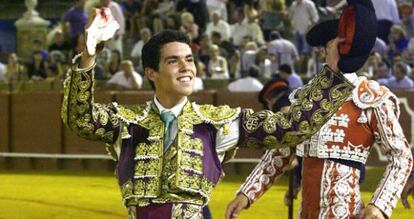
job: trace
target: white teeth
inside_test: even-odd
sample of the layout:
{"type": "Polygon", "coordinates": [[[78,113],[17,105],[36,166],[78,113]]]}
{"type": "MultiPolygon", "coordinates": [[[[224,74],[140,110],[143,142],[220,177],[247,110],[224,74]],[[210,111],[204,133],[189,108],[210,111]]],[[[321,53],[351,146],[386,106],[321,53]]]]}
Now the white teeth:
{"type": "Polygon", "coordinates": [[[186,77],[180,77],[178,80],[181,82],[188,82],[192,79],[188,76],[184,76],[186,77]]]}

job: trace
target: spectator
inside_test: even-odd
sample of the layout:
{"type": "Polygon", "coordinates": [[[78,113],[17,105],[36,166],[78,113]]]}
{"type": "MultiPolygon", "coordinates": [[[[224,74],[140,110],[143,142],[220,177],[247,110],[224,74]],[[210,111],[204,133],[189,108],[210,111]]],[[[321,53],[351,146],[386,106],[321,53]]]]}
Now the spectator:
{"type": "Polygon", "coordinates": [[[178,24],[179,22],[177,21],[177,17],[174,15],[169,15],[166,20],[165,23],[165,27],[166,29],[175,30],[179,30],[179,28],[180,28],[178,24]]]}
{"type": "Polygon", "coordinates": [[[414,88],[414,84],[412,80],[408,77],[408,67],[406,64],[402,63],[398,63],[394,65],[393,70],[393,75],[394,77],[388,80],[385,85],[389,88],[392,89],[410,89],[414,88]]]}
{"type": "Polygon", "coordinates": [[[401,25],[407,34],[408,38],[410,38],[414,36],[414,28],[413,17],[414,19],[413,11],[413,7],[411,2],[409,2],[401,1],[399,4],[399,14],[401,18],[401,25]]]}
{"type": "Polygon", "coordinates": [[[244,74],[247,74],[250,68],[250,66],[254,65],[255,63],[257,51],[257,44],[254,42],[252,41],[247,43],[244,50],[242,54],[241,63],[241,71],[240,73],[242,77],[246,75],[244,74]]]}
{"type": "Polygon", "coordinates": [[[236,47],[240,48],[242,46],[241,44],[244,36],[249,35],[249,33],[245,22],[243,22],[244,18],[244,14],[242,9],[237,9],[234,13],[234,17],[235,23],[230,26],[231,33],[232,33],[231,37],[231,41],[236,47]]]}
{"type": "Polygon", "coordinates": [[[400,20],[397,7],[396,0],[376,0],[374,4],[373,4],[378,22],[378,27],[377,34],[378,32],[378,37],[388,44],[390,30],[392,26],[396,24],[400,24],[400,20]]]}
{"type": "Polygon", "coordinates": [[[236,79],[241,77],[241,70],[240,55],[240,51],[238,50],[236,50],[232,55],[230,59],[229,68],[229,72],[231,80],[232,79],[236,79]]]}
{"type": "Polygon", "coordinates": [[[43,59],[43,56],[41,52],[39,51],[35,51],[33,54],[33,62],[29,64],[27,68],[28,70],[29,79],[35,80],[44,79],[48,77],[47,69],[48,71],[48,65],[47,61],[43,59]]]}
{"type": "Polygon", "coordinates": [[[110,62],[111,58],[111,54],[112,52],[108,48],[104,47],[101,52],[100,51],[97,55],[95,69],[95,79],[98,80],[103,80],[107,79],[107,75],[105,75],[105,69],[106,63],[110,62]]]}
{"type": "Polygon", "coordinates": [[[303,86],[303,84],[302,80],[296,73],[292,72],[292,70],[290,66],[286,64],[282,64],[279,68],[279,74],[281,78],[286,80],[289,84],[289,88],[293,90],[303,86]]]}
{"type": "Polygon", "coordinates": [[[162,20],[166,20],[169,15],[173,15],[171,14],[175,11],[175,7],[174,2],[173,0],[163,0],[158,3],[158,8],[155,12],[162,20]]]}
{"type": "Polygon", "coordinates": [[[120,52],[117,50],[112,50],[111,53],[111,57],[109,62],[105,64],[105,76],[108,78],[112,77],[113,75],[121,70],[120,67],[121,63],[121,59],[120,52]]]}
{"type": "Polygon", "coordinates": [[[227,62],[225,58],[219,55],[219,47],[215,44],[213,44],[210,49],[210,53],[209,68],[209,72],[211,76],[211,78],[216,79],[228,79],[229,77],[227,62]]]}
{"type": "Polygon", "coordinates": [[[195,23],[197,24],[200,29],[200,33],[203,33],[206,28],[207,21],[209,20],[209,14],[206,6],[206,2],[202,0],[195,0],[197,1],[191,0],[177,0],[176,12],[180,13],[185,11],[189,12],[193,15],[195,19],[195,23]]]}
{"type": "Polygon", "coordinates": [[[311,0],[295,0],[290,7],[288,14],[293,23],[293,28],[295,39],[295,43],[296,47],[301,55],[308,55],[311,53],[311,49],[307,43],[305,37],[306,33],[310,26],[318,22],[319,18],[315,5],[311,0]]]}
{"type": "Polygon", "coordinates": [[[66,63],[67,65],[66,57],[62,52],[58,50],[53,50],[55,51],[50,52],[47,60],[48,62],[48,77],[55,78],[61,78],[63,79],[64,74],[66,71],[66,63]]]}
{"type": "Polygon", "coordinates": [[[288,64],[294,72],[294,62],[299,60],[299,55],[297,50],[295,46],[291,41],[284,39],[278,31],[272,31],[270,35],[270,40],[271,40],[268,44],[268,49],[271,56],[272,64],[272,73],[276,72],[278,68],[279,65],[284,64],[288,64]]]}
{"type": "Polygon", "coordinates": [[[116,73],[109,79],[107,83],[111,88],[120,89],[128,89],[137,90],[141,88],[143,81],[141,75],[134,71],[133,65],[132,61],[128,60],[124,60],[121,64],[121,71],[120,71],[116,73]]]}
{"type": "Polygon", "coordinates": [[[140,30],[140,40],[137,42],[135,44],[132,50],[130,55],[133,59],[135,64],[138,65],[138,69],[142,71],[141,54],[143,46],[151,37],[151,32],[149,28],[144,28],[140,30]]]}
{"type": "Polygon", "coordinates": [[[254,19],[250,17],[247,21],[246,26],[248,32],[251,37],[252,35],[252,38],[257,44],[262,45],[265,43],[263,34],[262,30],[259,25],[257,19],[254,19]]]}
{"type": "Polygon", "coordinates": [[[230,59],[235,50],[236,50],[233,44],[228,41],[226,41],[222,40],[221,34],[218,32],[213,32],[211,35],[211,43],[214,44],[218,45],[220,50],[220,55],[227,59],[230,59]]]}
{"type": "Polygon", "coordinates": [[[203,80],[201,79],[204,79],[206,75],[205,70],[205,65],[201,62],[196,59],[194,61],[197,71],[197,74],[194,79],[193,88],[193,92],[197,92],[203,90],[204,90],[203,80]]]}
{"type": "Polygon", "coordinates": [[[391,72],[388,66],[384,61],[378,63],[374,66],[373,77],[372,79],[375,80],[382,85],[386,85],[387,81],[391,79],[393,77],[391,72]]]}
{"type": "Polygon", "coordinates": [[[377,36],[375,43],[374,48],[373,46],[372,52],[378,53],[381,57],[385,58],[387,57],[387,53],[388,49],[387,45],[383,40],[378,37],[377,36]]]}
{"type": "Polygon", "coordinates": [[[271,73],[272,75],[271,69],[271,65],[270,56],[266,47],[263,47],[258,50],[258,51],[255,58],[255,65],[259,67],[259,77],[267,78],[267,79],[271,78],[271,73]]]}
{"type": "Polygon", "coordinates": [[[390,33],[388,39],[389,37],[389,49],[388,53],[389,57],[393,57],[394,54],[401,54],[408,46],[409,40],[405,31],[400,25],[395,25],[391,27],[390,33]]]}
{"type": "Polygon", "coordinates": [[[64,22],[69,22],[70,26],[70,34],[71,42],[72,46],[76,45],[77,36],[83,33],[84,29],[84,27],[88,19],[88,15],[87,14],[84,10],[84,6],[85,2],[84,0],[75,0],[74,2],[74,6],[69,9],[64,15],[62,18],[63,23],[64,22]]]}
{"type": "Polygon", "coordinates": [[[271,31],[278,30],[283,31],[285,27],[284,28],[285,7],[284,1],[280,0],[262,0],[260,1],[259,1],[261,6],[260,7],[261,11],[260,12],[260,25],[263,31],[263,35],[264,35],[266,41],[270,41],[270,35],[271,31]]]}
{"type": "Polygon", "coordinates": [[[190,40],[194,40],[194,39],[198,38],[199,30],[198,25],[194,22],[194,18],[192,14],[188,12],[185,12],[181,14],[181,24],[180,31],[184,32],[185,34],[186,32],[190,39],[190,40]]]}
{"type": "Polygon", "coordinates": [[[401,56],[402,56],[402,60],[406,63],[411,66],[414,66],[414,38],[411,38],[409,41],[408,46],[403,52],[401,56]]]}
{"type": "Polygon", "coordinates": [[[228,90],[232,92],[258,92],[262,90],[263,86],[263,84],[256,78],[258,78],[260,74],[260,70],[258,66],[254,65],[250,67],[248,71],[248,75],[235,81],[231,82],[228,86],[228,90]]]}
{"type": "Polygon", "coordinates": [[[244,13],[245,21],[243,22],[247,23],[250,20],[258,20],[259,18],[259,14],[257,8],[257,1],[255,0],[249,0],[245,1],[243,9],[244,13]]]}
{"type": "Polygon", "coordinates": [[[212,36],[210,35],[214,32],[219,32],[223,40],[227,40],[228,41],[230,37],[230,28],[229,24],[220,18],[220,16],[219,12],[215,11],[216,12],[213,12],[211,17],[212,21],[208,23],[206,30],[206,34],[208,34],[210,38],[212,36]]]}
{"type": "Polygon", "coordinates": [[[125,33],[125,18],[123,13],[119,4],[111,0],[100,0],[102,6],[104,7],[108,7],[111,11],[111,13],[116,21],[118,22],[120,26],[119,28],[116,32],[114,36],[110,41],[106,42],[106,46],[110,49],[113,50],[115,49],[119,51],[122,58],[123,50],[123,36],[125,33]]]}
{"type": "MultiPolygon", "coordinates": [[[[46,60],[48,55],[48,51],[44,49],[43,48],[42,41],[41,41],[37,39],[35,39],[34,41],[33,39],[32,45],[32,49],[33,55],[35,52],[39,52],[41,55],[43,60],[46,60]]],[[[34,61],[33,56],[31,60],[32,62],[34,61]]]]}
{"type": "Polygon", "coordinates": [[[55,51],[59,51],[64,55],[65,59],[69,57],[69,52],[71,48],[70,44],[66,41],[65,40],[62,31],[58,30],[55,34],[53,39],[53,43],[48,47],[49,52],[55,51]]]}
{"type": "Polygon", "coordinates": [[[226,0],[206,0],[206,5],[209,12],[209,16],[211,17],[212,16],[212,12],[217,11],[222,19],[227,22],[228,22],[228,18],[227,9],[225,2],[226,0]]]}
{"type": "Polygon", "coordinates": [[[210,37],[206,34],[203,34],[200,38],[199,45],[200,43],[199,47],[197,55],[198,55],[198,59],[205,65],[206,69],[208,69],[209,59],[210,61],[210,50],[211,44],[209,38],[210,37]]]}

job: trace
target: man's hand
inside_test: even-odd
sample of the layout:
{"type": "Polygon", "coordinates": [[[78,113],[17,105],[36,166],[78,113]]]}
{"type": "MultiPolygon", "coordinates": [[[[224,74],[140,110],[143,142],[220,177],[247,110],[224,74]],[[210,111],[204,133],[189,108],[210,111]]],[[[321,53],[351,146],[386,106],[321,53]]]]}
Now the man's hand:
{"type": "Polygon", "coordinates": [[[243,194],[239,194],[227,207],[226,214],[226,219],[234,219],[238,216],[241,211],[247,207],[249,202],[247,197],[243,194]]]}
{"type": "Polygon", "coordinates": [[[405,208],[409,209],[411,208],[410,204],[407,199],[410,194],[414,197],[414,176],[411,176],[408,180],[401,194],[401,199],[402,203],[405,208]]]}
{"type": "Polygon", "coordinates": [[[342,42],[344,42],[344,39],[340,38],[337,37],[337,38],[330,40],[327,44],[326,53],[326,62],[327,64],[333,71],[338,72],[339,72],[338,66],[338,62],[340,58],[339,52],[338,49],[338,45],[342,42]]]}
{"type": "Polygon", "coordinates": [[[362,211],[360,217],[358,218],[369,219],[385,219],[385,218],[381,211],[375,206],[371,204],[368,204],[362,211]]]}
{"type": "Polygon", "coordinates": [[[96,54],[103,50],[104,42],[112,38],[115,33],[118,28],[119,30],[119,25],[114,19],[111,13],[109,8],[94,9],[91,14],[85,27],[85,41],[86,45],[81,59],[80,68],[90,67],[95,62],[96,54]]]}
{"type": "MultiPolygon", "coordinates": [[[[95,61],[96,57],[96,53],[99,53],[103,48],[103,43],[99,45],[101,46],[99,48],[97,44],[96,52],[94,55],[90,55],[87,50],[87,46],[85,44],[84,50],[82,54],[81,61],[79,65],[80,68],[86,68],[93,65],[95,61]]],[[[97,9],[93,10],[92,10],[91,14],[90,14],[87,22],[85,26],[85,29],[88,29],[92,23],[96,16],[97,9]]],[[[85,43],[86,41],[87,33],[85,30],[85,43]]]]}

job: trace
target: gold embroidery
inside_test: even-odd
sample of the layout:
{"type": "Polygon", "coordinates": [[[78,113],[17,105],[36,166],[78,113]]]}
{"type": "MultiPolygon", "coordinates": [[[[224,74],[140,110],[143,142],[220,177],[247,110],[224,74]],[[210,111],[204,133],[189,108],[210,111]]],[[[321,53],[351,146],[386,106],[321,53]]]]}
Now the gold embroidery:
{"type": "Polygon", "coordinates": [[[350,94],[354,86],[348,82],[342,75],[331,72],[329,68],[324,67],[321,72],[312,80],[310,84],[306,85],[295,93],[294,100],[288,114],[276,113],[274,114],[263,111],[254,113],[252,110],[243,110],[243,121],[242,125],[243,129],[247,135],[242,143],[243,145],[257,147],[262,141],[266,147],[272,143],[272,147],[283,146],[288,146],[297,144],[309,137],[321,127],[332,115],[339,107],[342,103],[350,94]],[[262,130],[267,134],[272,134],[275,138],[268,137],[258,130],[262,130]],[[333,87],[331,87],[334,80],[343,80],[333,87]],[[309,121],[300,121],[308,118],[309,121]],[[297,130],[292,130],[292,127],[299,129],[297,130]]]}
{"type": "Polygon", "coordinates": [[[274,147],[274,145],[278,145],[279,143],[279,142],[276,137],[272,136],[273,135],[269,135],[265,137],[263,141],[263,144],[267,147],[272,148],[270,147],[274,147]]]}
{"type": "Polygon", "coordinates": [[[172,208],[172,212],[171,219],[201,219],[203,218],[202,211],[202,206],[190,204],[175,203],[172,208]]]}
{"type": "Polygon", "coordinates": [[[86,72],[80,71],[76,72],[74,68],[68,73],[68,76],[64,83],[64,95],[61,114],[64,123],[76,133],[82,137],[94,140],[101,140],[107,143],[113,143],[114,132],[119,126],[119,122],[114,117],[114,113],[113,109],[105,105],[93,103],[93,70],[86,72]],[[108,124],[110,120],[111,124],[108,124]]]}
{"type": "Polygon", "coordinates": [[[194,107],[193,105],[195,111],[202,120],[208,123],[215,124],[221,124],[221,125],[230,121],[236,119],[240,112],[240,108],[230,108],[229,106],[225,105],[218,106],[208,105],[195,105],[194,103],[194,107]]]}

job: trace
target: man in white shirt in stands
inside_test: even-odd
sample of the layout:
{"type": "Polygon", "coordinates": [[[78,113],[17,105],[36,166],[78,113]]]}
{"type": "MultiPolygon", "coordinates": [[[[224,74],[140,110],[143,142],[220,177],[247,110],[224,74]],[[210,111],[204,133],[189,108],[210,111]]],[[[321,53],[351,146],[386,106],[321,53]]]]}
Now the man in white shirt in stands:
{"type": "Polygon", "coordinates": [[[231,33],[230,32],[230,26],[226,21],[222,20],[218,11],[214,11],[211,16],[211,22],[208,23],[206,29],[205,33],[211,38],[213,32],[217,32],[221,34],[222,38],[222,40],[224,40],[228,41],[230,37],[231,33]]]}
{"type": "Polygon", "coordinates": [[[141,88],[142,86],[143,80],[140,74],[139,74],[135,71],[134,70],[132,61],[128,60],[124,60],[121,64],[121,68],[122,70],[116,73],[111,77],[107,83],[111,88],[118,89],[127,89],[136,90],[141,88]]]}
{"type": "Polygon", "coordinates": [[[270,35],[271,40],[268,45],[268,51],[270,55],[274,57],[272,60],[272,67],[271,71],[276,72],[281,64],[288,64],[294,71],[294,62],[299,60],[299,55],[296,47],[291,41],[284,39],[278,31],[272,31],[270,35]]]}
{"type": "Polygon", "coordinates": [[[234,92],[257,92],[262,90],[263,86],[263,85],[257,78],[259,75],[259,67],[254,65],[251,65],[249,69],[249,74],[245,77],[239,79],[233,82],[231,82],[228,86],[228,90],[234,92]]]}

